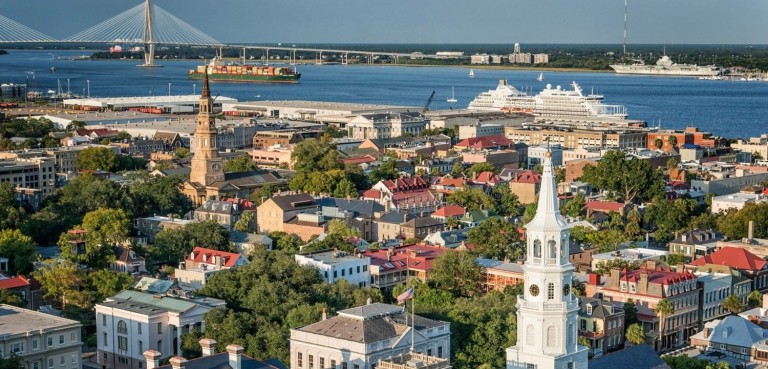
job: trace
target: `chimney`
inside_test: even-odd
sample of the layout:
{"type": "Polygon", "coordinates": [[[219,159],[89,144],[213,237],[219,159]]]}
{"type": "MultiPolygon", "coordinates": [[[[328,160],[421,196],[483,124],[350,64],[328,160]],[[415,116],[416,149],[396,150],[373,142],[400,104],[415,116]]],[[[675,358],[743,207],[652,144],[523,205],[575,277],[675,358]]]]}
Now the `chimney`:
{"type": "Polygon", "coordinates": [[[588,282],[591,285],[599,285],[600,283],[601,276],[599,274],[591,273],[588,276],[589,279],[588,282]]]}
{"type": "Polygon", "coordinates": [[[374,302],[372,302],[372,298],[370,297],[368,297],[366,301],[366,305],[370,305],[374,302]]]}
{"type": "Polygon", "coordinates": [[[322,319],[323,321],[327,319],[327,308],[325,307],[323,307],[322,312],[322,319]]]}
{"type": "Polygon", "coordinates": [[[185,364],[187,360],[184,358],[180,356],[173,356],[169,361],[172,367],[172,369],[183,369],[185,364]]]}
{"type": "Polygon", "coordinates": [[[748,240],[751,242],[753,240],[754,234],[754,221],[750,220],[749,222],[748,229],[748,240]]]}
{"type": "Polygon", "coordinates": [[[650,259],[645,262],[645,269],[652,270],[656,270],[656,260],[650,259]]]}
{"type": "Polygon", "coordinates": [[[148,350],[143,353],[143,355],[146,360],[146,369],[155,369],[159,367],[159,361],[162,355],[159,351],[153,350],[148,350]]]}
{"type": "Polygon", "coordinates": [[[641,271],[640,276],[640,284],[637,289],[638,293],[644,294],[647,293],[648,281],[648,276],[647,272],[643,271],[641,271]]]}
{"type": "Polygon", "coordinates": [[[200,346],[201,344],[202,351],[202,355],[205,357],[210,356],[215,354],[217,342],[215,340],[208,338],[204,338],[199,341],[200,346]]]}
{"type": "Polygon", "coordinates": [[[226,347],[226,349],[229,355],[229,364],[232,369],[242,369],[242,354],[244,349],[241,345],[231,344],[226,347]]]}

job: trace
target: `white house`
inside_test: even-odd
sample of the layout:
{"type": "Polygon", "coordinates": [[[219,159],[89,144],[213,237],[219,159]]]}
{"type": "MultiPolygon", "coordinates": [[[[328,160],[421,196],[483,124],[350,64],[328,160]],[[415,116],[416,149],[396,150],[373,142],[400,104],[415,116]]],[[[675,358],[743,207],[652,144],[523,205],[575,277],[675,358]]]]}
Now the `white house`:
{"type": "Polygon", "coordinates": [[[301,265],[310,266],[318,269],[324,280],[330,283],[343,279],[352,284],[362,287],[370,287],[370,258],[360,255],[351,255],[342,251],[325,250],[319,252],[304,254],[295,254],[295,261],[301,265]]]}
{"type": "Polygon", "coordinates": [[[413,318],[410,313],[406,313],[403,307],[379,303],[366,305],[339,311],[337,316],[326,318],[316,323],[291,330],[290,345],[290,368],[330,368],[367,369],[375,367],[379,360],[390,358],[409,353],[413,342],[414,351],[435,357],[450,358],[450,323],[417,316],[413,318]],[[411,330],[415,320],[415,332],[411,330]]]}
{"type": "Polygon", "coordinates": [[[97,347],[97,361],[103,368],[118,369],[143,369],[145,361],[144,351],[151,349],[163,353],[165,358],[181,354],[181,336],[194,328],[203,329],[203,317],[205,313],[216,307],[225,305],[225,301],[209,298],[184,298],[158,294],[154,294],[131,290],[125,290],[96,305],[97,347]]]}

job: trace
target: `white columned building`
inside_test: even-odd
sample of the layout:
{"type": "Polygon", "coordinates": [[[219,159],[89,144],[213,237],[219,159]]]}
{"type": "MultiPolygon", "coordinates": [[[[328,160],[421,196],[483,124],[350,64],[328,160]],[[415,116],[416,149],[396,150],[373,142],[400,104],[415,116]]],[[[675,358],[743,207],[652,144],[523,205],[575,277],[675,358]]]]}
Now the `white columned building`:
{"type": "Polygon", "coordinates": [[[577,344],[579,302],[571,290],[573,266],[569,263],[569,232],[568,225],[560,214],[551,155],[548,151],[544,158],[537,212],[533,220],[526,225],[527,257],[523,266],[525,286],[523,295],[518,297],[517,310],[517,344],[507,349],[507,369],[587,369],[587,348],[577,344]]]}

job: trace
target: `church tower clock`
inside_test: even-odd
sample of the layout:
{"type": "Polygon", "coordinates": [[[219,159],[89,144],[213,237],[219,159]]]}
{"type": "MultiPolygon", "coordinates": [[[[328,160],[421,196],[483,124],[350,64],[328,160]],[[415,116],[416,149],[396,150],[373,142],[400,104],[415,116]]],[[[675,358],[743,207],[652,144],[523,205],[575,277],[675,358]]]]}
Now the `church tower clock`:
{"type": "Polygon", "coordinates": [[[537,211],[532,221],[526,225],[527,255],[523,268],[524,272],[524,291],[517,301],[517,344],[506,349],[507,369],[587,369],[587,348],[578,344],[578,300],[571,290],[573,267],[569,260],[569,228],[560,213],[551,153],[545,154],[537,211]]]}
{"type": "Polygon", "coordinates": [[[191,169],[189,181],[203,186],[207,186],[213,183],[225,180],[223,168],[223,161],[219,154],[217,138],[217,133],[213,111],[213,100],[210,95],[209,83],[207,71],[204,76],[202,93],[199,105],[199,113],[197,117],[197,125],[195,129],[194,136],[196,151],[191,162],[191,169]]]}

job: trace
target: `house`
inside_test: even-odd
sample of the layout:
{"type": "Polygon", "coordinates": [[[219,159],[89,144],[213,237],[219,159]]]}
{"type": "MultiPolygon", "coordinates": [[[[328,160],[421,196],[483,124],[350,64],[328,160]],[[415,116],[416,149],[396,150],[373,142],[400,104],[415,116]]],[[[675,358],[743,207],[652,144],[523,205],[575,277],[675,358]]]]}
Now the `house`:
{"type": "Polygon", "coordinates": [[[103,128],[97,129],[88,129],[82,128],[84,129],[78,129],[75,131],[76,135],[81,136],[87,136],[95,140],[100,140],[106,138],[112,138],[117,136],[120,132],[116,130],[104,129],[103,128]]]}
{"type": "Polygon", "coordinates": [[[325,233],[328,231],[328,223],[329,219],[320,212],[315,213],[301,213],[297,214],[283,223],[283,231],[297,236],[305,242],[325,233]]]}
{"type": "Polygon", "coordinates": [[[621,202],[603,201],[590,200],[586,202],[585,208],[587,211],[586,215],[587,219],[593,219],[596,214],[601,214],[605,216],[610,220],[610,213],[614,212],[620,215],[623,219],[626,215],[627,209],[627,205],[621,202]]]}
{"type": "Polygon", "coordinates": [[[473,183],[481,184],[491,188],[499,185],[506,184],[506,181],[502,180],[497,174],[491,171],[485,171],[480,173],[476,173],[473,179],[473,183]]]}
{"type": "Polygon", "coordinates": [[[484,291],[504,291],[505,287],[519,285],[524,282],[524,272],[521,264],[513,263],[502,261],[482,258],[478,258],[476,262],[481,268],[481,272],[483,276],[482,283],[484,291]]]}
{"type": "Polygon", "coordinates": [[[476,210],[467,212],[464,216],[459,219],[459,222],[467,227],[475,227],[479,225],[483,222],[491,218],[499,217],[498,214],[491,210],[476,210]]]}
{"type": "Polygon", "coordinates": [[[162,142],[164,146],[164,151],[169,152],[173,151],[178,148],[186,146],[185,145],[184,141],[179,133],[175,132],[169,132],[157,131],[152,138],[162,142]]]}
{"type": "Polygon", "coordinates": [[[739,210],[743,208],[748,204],[756,204],[768,202],[768,198],[761,193],[752,193],[738,192],[740,193],[727,194],[718,196],[714,196],[711,200],[711,210],[712,214],[717,214],[721,212],[725,212],[731,209],[739,210]]]}
{"type": "Polygon", "coordinates": [[[242,208],[241,204],[228,201],[212,200],[207,200],[194,211],[194,219],[201,221],[211,220],[215,221],[228,230],[233,229],[236,222],[240,219],[245,209],[242,208]]]}
{"type": "Polygon", "coordinates": [[[369,250],[362,253],[363,257],[369,257],[371,261],[370,271],[371,277],[371,287],[380,288],[386,288],[401,284],[405,284],[410,278],[416,278],[424,282],[428,281],[434,259],[446,252],[453,252],[452,250],[436,246],[431,246],[424,244],[415,244],[417,245],[404,246],[396,248],[392,247],[380,250],[369,250]]]}
{"type": "Polygon", "coordinates": [[[244,255],[248,255],[257,247],[262,247],[267,250],[272,250],[273,246],[273,241],[269,236],[262,234],[257,234],[244,232],[232,231],[230,234],[230,241],[237,249],[240,254],[244,255]]]}
{"type": "Polygon", "coordinates": [[[741,275],[739,271],[727,266],[712,264],[705,264],[696,268],[693,272],[697,277],[698,282],[702,288],[702,295],[699,308],[701,322],[705,323],[715,319],[721,318],[730,312],[723,307],[723,301],[728,297],[733,295],[738,297],[741,303],[746,305],[748,295],[752,289],[751,280],[741,275]]]}
{"type": "Polygon", "coordinates": [[[142,354],[146,359],[146,369],[210,369],[214,368],[219,369],[289,369],[278,360],[273,358],[261,361],[245,354],[242,346],[235,344],[231,344],[226,347],[225,351],[216,353],[216,348],[217,342],[212,339],[204,338],[199,341],[202,349],[202,357],[188,360],[179,356],[174,357],[169,360],[169,364],[161,366],[159,364],[163,354],[155,350],[147,350],[142,354]]]}
{"type": "Polygon", "coordinates": [[[461,153],[461,159],[464,164],[488,163],[492,164],[497,168],[510,167],[517,168],[520,161],[520,154],[518,151],[509,149],[503,149],[501,150],[489,150],[467,151],[461,153]]]}
{"type": "Polygon", "coordinates": [[[442,175],[451,172],[454,164],[458,158],[449,159],[448,157],[444,159],[425,159],[417,162],[414,169],[416,173],[422,172],[428,174],[433,174],[431,173],[436,172],[442,175]]]}
{"type": "Polygon", "coordinates": [[[525,170],[514,173],[510,178],[509,185],[511,192],[518,196],[518,201],[522,204],[528,204],[536,202],[541,183],[541,176],[533,170],[525,170]]]}
{"type": "Polygon", "coordinates": [[[661,261],[669,255],[668,251],[639,247],[637,248],[630,248],[620,249],[615,251],[595,254],[592,255],[592,263],[591,267],[593,270],[598,268],[598,263],[606,263],[616,259],[630,263],[642,263],[649,260],[661,261]]]}
{"type": "MultiPolygon", "coordinates": [[[[18,295],[27,302],[27,308],[34,308],[30,280],[23,276],[8,276],[0,272],[0,290],[5,290],[18,295]]],[[[1,260],[8,260],[0,257],[1,260]]]]}
{"type": "Polygon", "coordinates": [[[323,250],[315,252],[303,254],[296,254],[295,259],[298,264],[305,266],[310,266],[316,268],[325,281],[329,283],[333,283],[342,279],[353,285],[361,287],[368,287],[370,284],[370,258],[341,251],[331,250],[323,250]]]}
{"type": "Polygon", "coordinates": [[[367,113],[361,114],[351,120],[347,124],[347,129],[351,138],[367,140],[370,139],[383,139],[400,137],[406,134],[418,137],[427,126],[430,120],[419,112],[383,112],[379,113],[367,113]]]}
{"type": "Polygon", "coordinates": [[[441,221],[445,223],[447,219],[452,218],[457,220],[464,216],[466,212],[465,208],[457,205],[447,205],[440,208],[431,214],[431,217],[441,221]]]}
{"type": "Polygon", "coordinates": [[[454,249],[463,246],[468,237],[468,229],[454,229],[452,230],[447,230],[434,232],[427,235],[423,240],[425,244],[439,246],[454,249]]]}
{"type": "Polygon", "coordinates": [[[76,135],[69,137],[64,137],[60,139],[60,145],[63,147],[69,147],[89,144],[91,142],[91,138],[88,136],[82,136],[76,135]]]}
{"type": "Polygon", "coordinates": [[[645,331],[654,349],[659,352],[682,346],[698,328],[699,316],[699,295],[701,288],[697,283],[696,275],[687,271],[673,271],[668,268],[663,268],[652,260],[647,260],[638,270],[618,269],[612,269],[601,286],[600,278],[592,279],[587,287],[587,295],[591,295],[593,291],[602,294],[603,299],[610,299],[614,305],[619,306],[630,299],[633,300],[638,310],[637,314],[639,322],[645,331]],[[660,300],[668,300],[674,307],[674,312],[670,315],[660,316],[656,314],[655,309],[660,300]]]}
{"type": "Polygon", "coordinates": [[[367,240],[373,240],[373,219],[384,212],[384,206],[372,200],[345,199],[330,197],[324,197],[316,200],[320,208],[323,215],[329,218],[345,219],[347,223],[360,231],[361,237],[367,240]]]}
{"type": "Polygon", "coordinates": [[[199,247],[195,247],[175,271],[174,277],[179,283],[196,290],[201,288],[205,285],[212,275],[222,270],[228,269],[249,264],[249,260],[244,256],[238,253],[233,253],[199,247]]]}
{"type": "Polygon", "coordinates": [[[703,256],[692,261],[690,265],[699,267],[707,264],[711,264],[727,266],[740,271],[743,275],[752,280],[752,289],[758,290],[762,292],[768,291],[768,262],[764,259],[743,248],[733,247],[728,246],[720,249],[711,254],[703,256]]]}
{"type": "Polygon", "coordinates": [[[18,355],[22,363],[21,367],[28,369],[56,368],[63,369],[80,369],[82,364],[81,359],[83,342],[81,336],[82,326],[80,322],[44,313],[4,304],[0,304],[0,326],[2,330],[0,337],[0,357],[5,358],[12,354],[18,355]]]}
{"type": "Polygon", "coordinates": [[[709,229],[706,230],[700,229],[686,231],[679,235],[673,240],[669,242],[669,254],[680,254],[685,256],[686,260],[690,261],[702,256],[710,254],[716,250],[717,242],[723,239],[723,235],[713,230],[709,229]]]}
{"type": "Polygon", "coordinates": [[[193,222],[192,220],[179,219],[171,216],[170,217],[158,216],[152,216],[154,217],[138,218],[133,221],[133,227],[139,239],[144,243],[154,244],[157,233],[164,229],[180,229],[193,222]]]}
{"type": "Polygon", "coordinates": [[[413,215],[400,211],[391,211],[382,214],[373,220],[372,229],[372,240],[377,241],[382,241],[398,239],[404,239],[401,228],[401,225],[411,219],[413,219],[413,215]]]}
{"type": "MultiPolygon", "coordinates": [[[[691,345],[703,351],[717,352],[741,361],[768,362],[768,346],[766,342],[768,331],[760,317],[752,315],[728,315],[722,319],[718,319],[705,324],[703,330],[691,337],[691,345]]],[[[758,312],[764,312],[764,309],[754,309],[758,312]]]]}
{"type": "Polygon", "coordinates": [[[391,180],[382,180],[377,183],[369,190],[363,192],[362,199],[376,201],[388,209],[402,210],[415,213],[426,211],[431,212],[435,210],[441,203],[430,190],[430,184],[420,176],[415,176],[410,178],[402,178],[391,180]]]}
{"type": "Polygon", "coordinates": [[[476,186],[473,182],[466,178],[453,178],[450,174],[442,177],[435,183],[431,185],[431,189],[440,194],[447,196],[453,194],[455,191],[465,189],[476,187],[482,188],[484,186],[476,186]]]}
{"type": "Polygon", "coordinates": [[[579,297],[580,306],[579,313],[579,337],[584,337],[590,342],[589,349],[589,356],[592,358],[601,356],[605,353],[623,348],[624,344],[624,322],[625,318],[623,309],[612,305],[610,302],[591,297],[579,297]]]}
{"type": "Polygon", "coordinates": [[[138,275],[147,273],[145,258],[137,254],[129,247],[115,247],[115,260],[111,265],[110,269],[120,272],[126,272],[135,276],[138,275]]]}
{"type": "MultiPolygon", "coordinates": [[[[336,316],[328,317],[324,314],[323,318],[319,322],[290,330],[290,368],[375,368],[380,361],[400,356],[413,351],[440,358],[450,358],[450,323],[411,315],[404,311],[403,307],[379,303],[374,303],[339,311],[336,316]],[[415,331],[411,333],[411,327],[415,327],[415,331]]],[[[381,368],[400,368],[396,366],[388,366],[382,363],[381,368]]]]}
{"type": "Polygon", "coordinates": [[[204,315],[213,308],[225,305],[225,301],[211,298],[177,297],[131,290],[125,290],[95,305],[96,317],[97,363],[104,368],[144,369],[144,351],[154,350],[164,354],[158,360],[181,354],[181,336],[193,329],[204,330],[204,315]]]}
{"type": "Polygon", "coordinates": [[[445,227],[445,223],[438,219],[431,217],[426,216],[422,217],[416,217],[401,224],[400,227],[401,234],[407,239],[412,238],[423,239],[430,233],[442,231],[445,227]]]}
{"type": "Polygon", "coordinates": [[[496,135],[490,136],[473,137],[462,140],[454,145],[454,149],[457,151],[467,151],[490,150],[497,150],[509,148],[515,144],[513,142],[503,135],[496,135]]]}
{"type": "Polygon", "coordinates": [[[257,231],[260,233],[267,233],[275,231],[284,231],[284,222],[294,217],[298,214],[307,213],[315,213],[319,208],[314,198],[308,194],[288,194],[286,195],[276,195],[259,205],[257,209],[257,231]]]}

